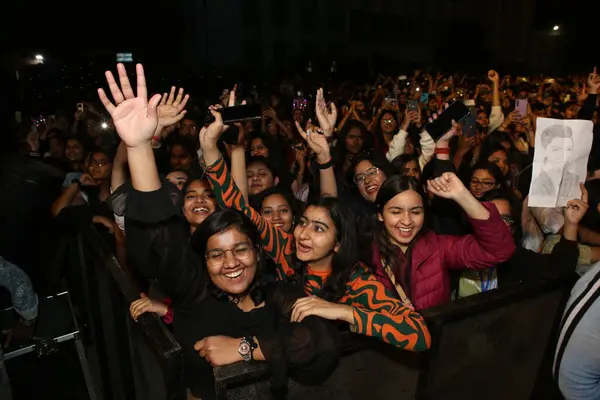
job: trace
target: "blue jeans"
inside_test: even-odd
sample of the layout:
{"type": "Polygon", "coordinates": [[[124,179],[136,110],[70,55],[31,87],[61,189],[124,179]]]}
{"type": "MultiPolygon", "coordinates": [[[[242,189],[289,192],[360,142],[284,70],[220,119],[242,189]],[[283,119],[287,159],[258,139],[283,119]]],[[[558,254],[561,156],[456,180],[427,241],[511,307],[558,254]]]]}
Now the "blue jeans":
{"type": "Polygon", "coordinates": [[[39,301],[37,296],[33,289],[30,279],[20,268],[1,257],[0,258],[0,286],[5,288],[10,292],[12,304],[15,310],[21,317],[25,321],[31,321],[37,317],[39,301]]]}
{"type": "Polygon", "coordinates": [[[557,351],[557,361],[560,357],[559,350],[563,349],[562,357],[557,374],[559,387],[564,397],[568,400],[600,400],[600,295],[600,263],[596,263],[588,271],[575,285],[571,293],[563,320],[563,325],[557,351]],[[570,325],[576,327],[567,339],[567,328],[570,325]],[[581,314],[576,318],[578,309],[581,314]]]}

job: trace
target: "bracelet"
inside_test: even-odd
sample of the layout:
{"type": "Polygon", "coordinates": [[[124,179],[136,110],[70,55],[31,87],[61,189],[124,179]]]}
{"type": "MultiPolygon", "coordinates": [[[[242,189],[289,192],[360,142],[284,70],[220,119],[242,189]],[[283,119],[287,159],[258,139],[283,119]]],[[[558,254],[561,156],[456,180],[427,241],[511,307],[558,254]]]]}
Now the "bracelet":
{"type": "Polygon", "coordinates": [[[151,140],[152,148],[155,149],[159,149],[162,145],[162,141],[161,137],[157,136],[152,136],[152,142],[151,140]]]}
{"type": "Polygon", "coordinates": [[[436,147],[435,152],[435,154],[441,154],[450,155],[451,152],[449,147],[444,147],[440,148],[436,147]]]}
{"type": "Polygon", "coordinates": [[[316,162],[316,167],[320,170],[325,170],[331,167],[333,167],[334,163],[333,158],[331,158],[328,162],[323,164],[317,163],[316,162]]]}

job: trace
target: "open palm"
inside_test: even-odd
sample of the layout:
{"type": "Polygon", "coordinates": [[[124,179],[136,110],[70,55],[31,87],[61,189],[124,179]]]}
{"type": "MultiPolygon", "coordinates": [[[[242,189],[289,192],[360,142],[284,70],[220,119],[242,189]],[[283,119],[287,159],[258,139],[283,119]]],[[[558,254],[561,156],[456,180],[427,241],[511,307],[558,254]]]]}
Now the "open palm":
{"type": "Polygon", "coordinates": [[[322,88],[317,90],[317,100],[315,106],[316,115],[319,122],[320,127],[323,129],[325,136],[330,137],[333,133],[333,129],[335,126],[337,119],[337,109],[334,103],[330,103],[330,108],[328,109],[324,96],[323,90],[322,88]]]}
{"type": "Polygon", "coordinates": [[[329,144],[326,136],[322,133],[318,132],[316,128],[312,124],[310,120],[309,120],[305,130],[304,131],[297,121],[295,122],[297,130],[304,139],[312,151],[316,154],[318,158],[329,159],[330,157],[330,153],[329,144]]]}
{"type": "Polygon", "coordinates": [[[177,123],[185,116],[186,112],[184,109],[189,99],[189,94],[184,95],[184,89],[180,88],[176,97],[175,94],[176,89],[173,85],[169,94],[164,93],[160,103],[157,109],[158,117],[158,124],[160,128],[168,127],[177,123]]]}
{"type": "Polygon", "coordinates": [[[129,147],[136,147],[150,142],[158,123],[157,107],[162,96],[156,94],[148,103],[146,84],[143,67],[140,63],[136,65],[137,87],[137,97],[134,93],[123,64],[118,64],[117,68],[121,87],[117,84],[112,73],[108,70],[105,75],[115,104],[110,101],[102,88],[98,89],[98,94],[102,103],[111,116],[116,130],[123,142],[129,147]]]}

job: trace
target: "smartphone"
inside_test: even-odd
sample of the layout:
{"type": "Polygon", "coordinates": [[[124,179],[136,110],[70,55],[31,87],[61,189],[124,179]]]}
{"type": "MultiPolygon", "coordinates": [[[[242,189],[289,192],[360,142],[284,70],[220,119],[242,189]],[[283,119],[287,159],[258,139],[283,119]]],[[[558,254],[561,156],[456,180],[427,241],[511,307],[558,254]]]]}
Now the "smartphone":
{"type": "Polygon", "coordinates": [[[421,95],[421,100],[420,98],[421,103],[426,104],[429,102],[429,93],[427,93],[423,92],[421,95]]]}
{"type": "Polygon", "coordinates": [[[407,108],[409,112],[414,111],[418,111],[418,109],[419,101],[415,99],[410,99],[407,104],[407,108]]]}
{"type": "MultiPolygon", "coordinates": [[[[249,120],[258,120],[262,118],[262,106],[259,104],[253,104],[251,105],[246,105],[227,107],[221,109],[221,115],[223,119],[223,123],[227,125],[236,122],[244,121],[249,120]]],[[[205,125],[208,125],[214,122],[214,117],[209,111],[205,121],[205,125]]]]}
{"type": "Polygon", "coordinates": [[[526,117],[528,113],[528,100],[526,99],[517,99],[515,102],[515,110],[519,113],[521,117],[526,117]]]}
{"type": "Polygon", "coordinates": [[[457,123],[461,121],[471,114],[470,110],[465,106],[463,102],[459,100],[452,103],[440,114],[436,120],[428,123],[424,128],[435,142],[438,139],[451,129],[453,120],[457,123]]]}
{"type": "Polygon", "coordinates": [[[84,104],[82,103],[77,103],[77,110],[80,112],[84,112],[84,104]]]}
{"type": "Polygon", "coordinates": [[[477,127],[476,123],[477,111],[474,100],[468,100],[463,103],[467,106],[470,112],[468,116],[464,118],[462,122],[461,121],[462,127],[462,134],[468,138],[474,137],[477,133],[477,127]]]}

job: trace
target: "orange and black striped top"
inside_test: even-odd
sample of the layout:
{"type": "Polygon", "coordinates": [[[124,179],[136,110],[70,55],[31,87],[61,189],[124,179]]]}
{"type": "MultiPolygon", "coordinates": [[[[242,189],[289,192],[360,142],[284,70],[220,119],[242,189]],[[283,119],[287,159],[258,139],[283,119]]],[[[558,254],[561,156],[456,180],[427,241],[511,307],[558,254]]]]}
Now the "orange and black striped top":
{"type": "MultiPolygon", "coordinates": [[[[362,264],[358,264],[348,282],[345,296],[338,302],[354,307],[354,332],[378,338],[397,347],[413,351],[422,351],[429,348],[431,339],[423,317],[389,294],[383,284],[379,282],[369,268],[362,264]]],[[[264,250],[277,264],[277,279],[284,280],[295,274],[292,264],[294,247],[294,236],[272,225],[267,221],[254,209],[247,204],[242,194],[232,178],[225,162],[222,157],[206,169],[206,176],[210,181],[218,204],[223,208],[231,208],[239,210],[252,220],[259,230],[264,250]]],[[[306,275],[305,292],[309,295],[317,295],[324,286],[328,274],[311,270],[308,265],[306,275]]]]}

